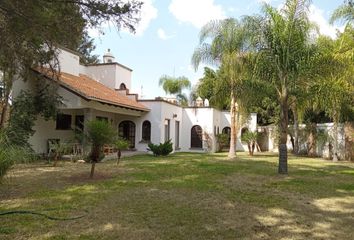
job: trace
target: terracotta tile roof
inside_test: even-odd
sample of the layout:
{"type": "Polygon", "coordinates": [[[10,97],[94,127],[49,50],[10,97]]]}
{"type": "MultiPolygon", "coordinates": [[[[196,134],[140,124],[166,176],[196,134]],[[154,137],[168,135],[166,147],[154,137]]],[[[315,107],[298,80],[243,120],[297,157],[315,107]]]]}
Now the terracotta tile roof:
{"type": "MultiPolygon", "coordinates": [[[[88,100],[93,100],[121,107],[142,111],[150,111],[147,107],[123,95],[119,94],[114,90],[98,82],[91,78],[86,75],[81,74],[78,76],[63,72],[61,72],[59,76],[59,84],[64,87],[76,93],[82,97],[88,100]]],[[[36,69],[36,71],[45,75],[46,77],[51,78],[53,77],[53,73],[49,72],[50,71],[36,69]]]]}

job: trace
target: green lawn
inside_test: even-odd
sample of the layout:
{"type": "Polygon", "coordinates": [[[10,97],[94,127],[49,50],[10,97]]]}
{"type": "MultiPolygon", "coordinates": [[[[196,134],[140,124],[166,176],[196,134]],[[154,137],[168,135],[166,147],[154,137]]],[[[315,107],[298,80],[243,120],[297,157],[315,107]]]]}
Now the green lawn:
{"type": "Polygon", "coordinates": [[[90,165],[79,163],[64,163],[55,168],[45,164],[18,165],[11,171],[4,184],[0,185],[0,212],[15,210],[29,210],[44,213],[51,216],[67,218],[84,215],[84,217],[76,220],[57,221],[34,215],[8,215],[0,216],[0,239],[353,239],[354,229],[354,163],[334,163],[317,159],[289,157],[289,176],[281,176],[277,174],[277,156],[264,154],[252,157],[247,156],[242,152],[236,161],[227,161],[224,154],[205,155],[201,154],[181,153],[166,157],[156,158],[148,155],[125,158],[118,167],[114,161],[101,163],[96,166],[96,179],[88,180],[90,165]]]}

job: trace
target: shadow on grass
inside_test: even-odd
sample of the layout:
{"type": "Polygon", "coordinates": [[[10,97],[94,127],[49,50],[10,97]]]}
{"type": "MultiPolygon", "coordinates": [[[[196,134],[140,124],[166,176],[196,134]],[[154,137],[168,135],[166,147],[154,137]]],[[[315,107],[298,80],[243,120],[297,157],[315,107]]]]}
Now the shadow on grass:
{"type": "MultiPolygon", "coordinates": [[[[64,209],[77,209],[84,208],[90,211],[87,217],[79,221],[54,223],[44,219],[22,216],[13,216],[1,219],[0,238],[73,239],[347,239],[354,230],[354,187],[353,164],[336,164],[316,159],[301,159],[289,157],[289,175],[280,177],[277,173],[277,156],[263,154],[252,157],[240,154],[237,160],[231,161],[225,159],[226,154],[214,154],[180,153],[165,157],[156,157],[145,155],[124,158],[119,168],[112,162],[103,163],[97,170],[112,173],[112,178],[89,182],[69,182],[64,179],[87,172],[78,165],[69,165],[70,171],[61,171],[65,175],[53,177],[52,172],[45,172],[35,179],[37,186],[25,194],[18,193],[15,198],[0,202],[0,210],[18,209],[24,207],[38,210],[60,206],[64,209]]],[[[21,180],[30,181],[31,177],[27,175],[21,180]]],[[[69,213],[63,211],[58,213],[64,215],[69,213]]]]}

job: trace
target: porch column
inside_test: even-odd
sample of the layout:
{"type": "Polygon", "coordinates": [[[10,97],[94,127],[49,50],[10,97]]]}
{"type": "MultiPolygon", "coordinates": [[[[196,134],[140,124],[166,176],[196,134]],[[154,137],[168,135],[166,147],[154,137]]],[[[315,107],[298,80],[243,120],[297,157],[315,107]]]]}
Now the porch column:
{"type": "Polygon", "coordinates": [[[84,120],[85,126],[89,121],[93,120],[93,110],[89,108],[85,108],[87,109],[84,109],[84,120]]]}

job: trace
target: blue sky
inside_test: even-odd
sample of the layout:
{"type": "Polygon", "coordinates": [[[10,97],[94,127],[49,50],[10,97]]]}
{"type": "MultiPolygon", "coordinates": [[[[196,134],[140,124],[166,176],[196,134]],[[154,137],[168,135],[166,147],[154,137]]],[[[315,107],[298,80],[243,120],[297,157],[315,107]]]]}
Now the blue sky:
{"type": "MultiPolygon", "coordinates": [[[[276,7],[280,6],[284,1],[282,0],[142,0],[144,3],[142,10],[140,23],[137,27],[137,33],[134,35],[121,29],[119,33],[113,26],[107,25],[101,27],[105,35],[98,34],[96,30],[90,30],[90,35],[95,38],[96,49],[95,54],[102,56],[105,51],[110,48],[117,61],[133,69],[132,80],[132,89],[129,91],[140,94],[142,89],[143,98],[153,98],[157,96],[165,96],[164,91],[158,85],[159,78],[164,74],[178,77],[183,75],[189,78],[194,85],[203,74],[203,67],[202,65],[196,73],[190,64],[191,57],[195,48],[198,44],[199,38],[199,30],[205,23],[212,19],[221,19],[227,17],[233,17],[237,18],[243,15],[248,15],[259,13],[263,2],[267,2],[276,7]]],[[[332,26],[328,24],[328,19],[335,8],[342,4],[344,0],[313,0],[310,9],[311,13],[310,18],[319,25],[321,33],[335,38],[336,28],[341,28],[341,26],[332,26]]]]}

